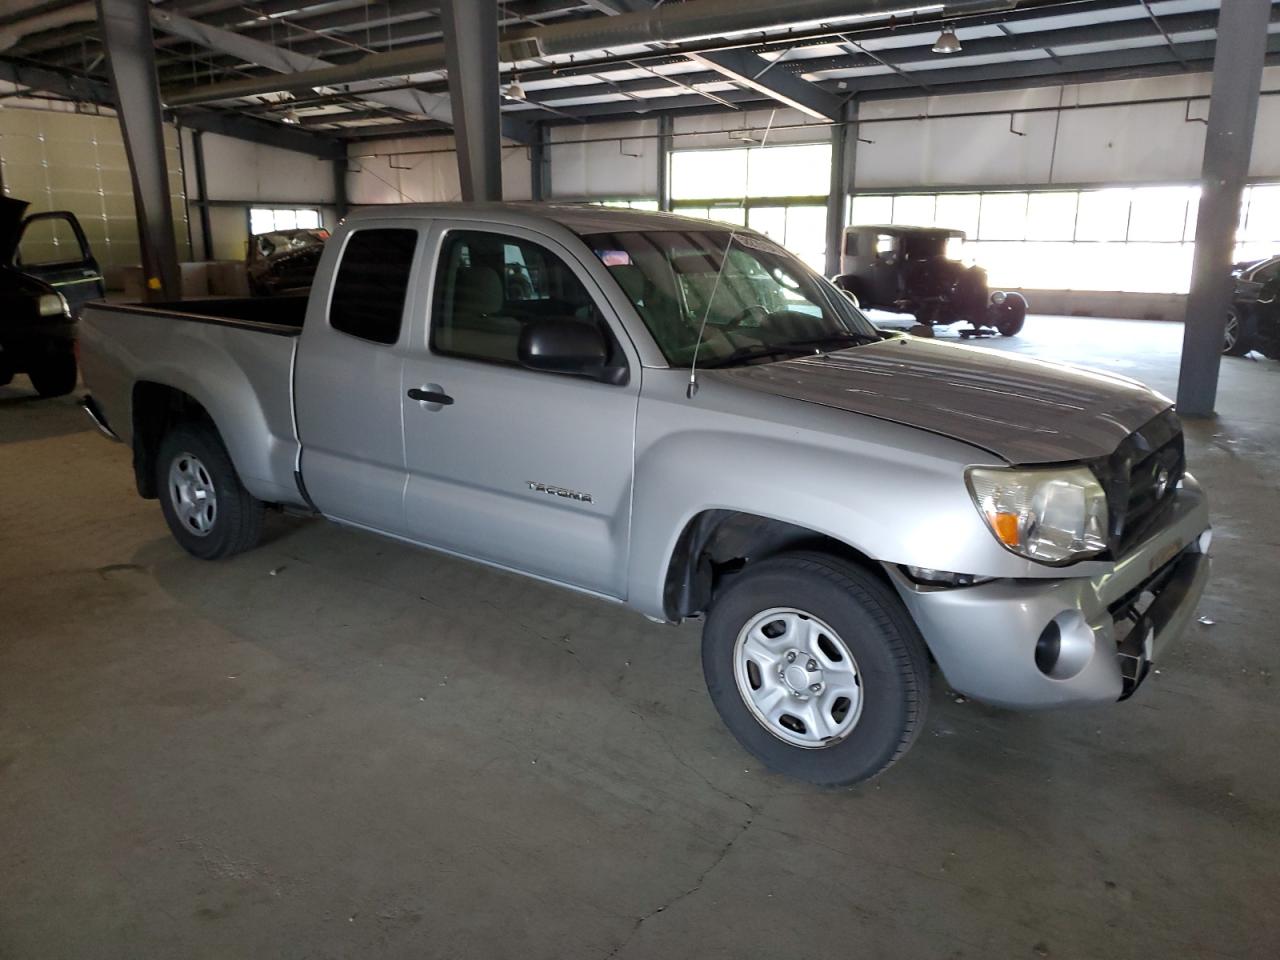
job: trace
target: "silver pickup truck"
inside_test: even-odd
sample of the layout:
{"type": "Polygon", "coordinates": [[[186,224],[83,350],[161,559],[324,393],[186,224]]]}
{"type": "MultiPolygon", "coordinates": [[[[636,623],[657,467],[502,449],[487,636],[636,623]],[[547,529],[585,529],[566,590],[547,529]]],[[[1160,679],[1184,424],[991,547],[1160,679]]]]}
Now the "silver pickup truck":
{"type": "Polygon", "coordinates": [[[1124,700],[1191,618],[1208,576],[1209,516],[1203,491],[1185,468],[1181,427],[1167,399],[1130,380],[973,348],[878,332],[838,290],[761,234],[669,215],[566,205],[459,205],[379,206],[354,213],[328,242],[309,298],[89,306],[80,329],[87,409],[105,432],[131,446],[139,494],[158,499],[174,538],[195,557],[217,559],[255,546],[267,507],[306,512],[625,604],[659,622],[705,617],[701,657],[711,698],[735,738],[771,768],[819,784],[848,784],[877,775],[907,750],[925,722],[931,658],[955,691],[1016,709],[1124,700]]]}

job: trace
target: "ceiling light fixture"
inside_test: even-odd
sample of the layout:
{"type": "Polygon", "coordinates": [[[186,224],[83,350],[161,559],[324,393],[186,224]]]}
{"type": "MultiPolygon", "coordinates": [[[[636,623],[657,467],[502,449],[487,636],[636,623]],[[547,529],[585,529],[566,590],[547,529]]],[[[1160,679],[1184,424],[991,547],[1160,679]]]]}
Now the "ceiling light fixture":
{"type": "Polygon", "coordinates": [[[945,23],[939,36],[932,48],[932,53],[948,55],[960,52],[962,48],[960,41],[956,35],[954,25],[945,23]]]}
{"type": "Polygon", "coordinates": [[[516,101],[526,101],[527,95],[517,78],[503,90],[503,94],[506,98],[516,101]]]}
{"type": "Polygon", "coordinates": [[[281,118],[283,123],[291,125],[300,125],[301,121],[298,112],[294,109],[291,108],[284,113],[281,118]]]}

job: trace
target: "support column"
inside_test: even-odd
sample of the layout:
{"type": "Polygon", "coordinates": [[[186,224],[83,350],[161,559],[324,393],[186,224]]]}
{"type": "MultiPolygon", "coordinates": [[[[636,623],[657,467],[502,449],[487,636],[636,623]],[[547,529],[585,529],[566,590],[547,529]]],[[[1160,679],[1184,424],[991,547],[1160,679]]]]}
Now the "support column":
{"type": "Polygon", "coordinates": [[[347,172],[348,162],[346,156],[333,159],[334,193],[334,203],[337,220],[340,220],[346,216],[349,211],[349,199],[347,191],[347,172]]]}
{"type": "Polygon", "coordinates": [[[661,115],[659,119],[658,152],[657,161],[658,165],[657,176],[659,210],[668,212],[672,210],[670,183],[670,158],[673,142],[673,121],[670,115],[661,115]]]}
{"type": "Polygon", "coordinates": [[[441,0],[440,9],[459,169],[462,199],[468,201],[496,201],[502,199],[497,10],[496,0],[441,0]]]}
{"type": "Polygon", "coordinates": [[[848,198],[853,191],[858,132],[857,120],[858,106],[856,99],[852,99],[843,106],[841,121],[832,127],[832,150],[829,194],[826,213],[826,250],[824,270],[826,276],[833,277],[841,272],[842,255],[847,218],[848,198]]]}
{"type": "Polygon", "coordinates": [[[130,168],[147,292],[150,299],[177,298],[180,294],[180,280],[173,228],[174,220],[166,165],[163,120],[156,70],[148,0],[97,0],[98,17],[116,100],[118,115],[130,168]]]}
{"type": "Polygon", "coordinates": [[[550,139],[549,129],[544,122],[534,123],[533,137],[530,147],[531,177],[531,198],[535,201],[545,201],[551,199],[550,139]]]}
{"type": "Polygon", "coordinates": [[[1233,294],[1230,274],[1244,184],[1248,174],[1264,62],[1271,3],[1267,0],[1233,0],[1220,6],[1210,105],[1202,171],[1202,183],[1190,291],[1187,301],[1176,409],[1182,416],[1211,416],[1214,411],[1226,314],[1233,294]]]}
{"type": "Polygon", "coordinates": [[[203,144],[203,132],[195,129],[192,133],[192,150],[196,181],[196,199],[203,250],[203,260],[214,260],[213,243],[203,144]]]}

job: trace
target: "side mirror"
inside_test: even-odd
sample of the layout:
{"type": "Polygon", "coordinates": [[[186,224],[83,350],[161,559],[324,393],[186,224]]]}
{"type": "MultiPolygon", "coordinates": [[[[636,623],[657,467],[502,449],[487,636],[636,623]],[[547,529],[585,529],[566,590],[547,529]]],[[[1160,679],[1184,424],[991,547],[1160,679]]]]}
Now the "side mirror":
{"type": "Polygon", "coordinates": [[[521,365],[533,370],[586,376],[610,383],[624,383],[626,379],[626,367],[607,367],[609,351],[602,332],[596,323],[570,318],[533,320],[522,329],[518,345],[518,358],[521,365]]]}

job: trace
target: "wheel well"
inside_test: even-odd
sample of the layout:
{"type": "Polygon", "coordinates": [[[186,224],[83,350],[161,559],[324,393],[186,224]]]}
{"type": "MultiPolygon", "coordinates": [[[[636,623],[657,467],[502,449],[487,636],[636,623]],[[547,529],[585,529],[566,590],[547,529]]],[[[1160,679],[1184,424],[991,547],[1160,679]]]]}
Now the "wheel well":
{"type": "Polygon", "coordinates": [[[664,589],[664,609],[668,618],[675,621],[704,612],[708,609],[716,592],[736,575],[753,563],[786,551],[801,549],[815,550],[841,557],[856,563],[888,581],[878,563],[844,542],[801,526],[748,513],[724,510],[709,510],[694,516],[681,533],[668,566],[664,589]]]}
{"type": "Polygon", "coordinates": [[[155,499],[158,495],[156,484],[156,461],[160,445],[166,433],[178,423],[192,421],[212,423],[212,419],[202,405],[187,393],[167,385],[141,380],[134,386],[132,398],[132,439],[135,480],[139,494],[146,499],[155,499]]]}

